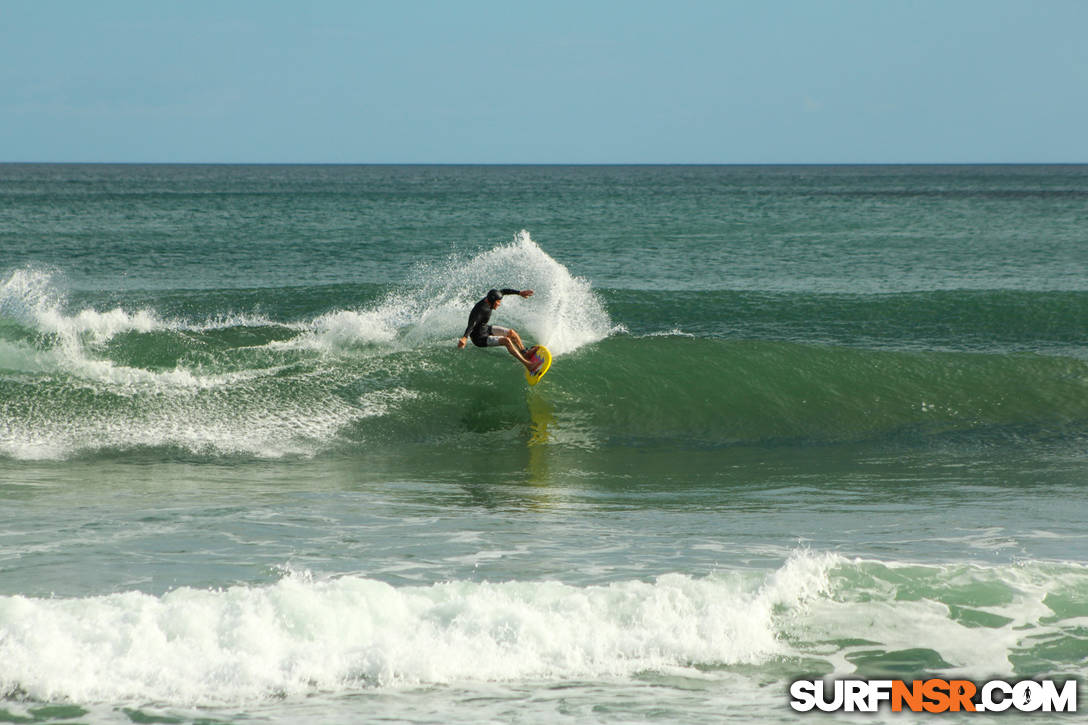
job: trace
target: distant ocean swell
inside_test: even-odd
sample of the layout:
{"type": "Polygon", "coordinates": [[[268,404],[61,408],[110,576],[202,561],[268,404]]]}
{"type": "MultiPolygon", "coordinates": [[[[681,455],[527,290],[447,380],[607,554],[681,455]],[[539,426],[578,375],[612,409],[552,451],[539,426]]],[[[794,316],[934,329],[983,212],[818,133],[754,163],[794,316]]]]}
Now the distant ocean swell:
{"type": "Polygon", "coordinates": [[[669,574],[652,580],[579,587],[553,582],[449,582],[427,586],[396,587],[357,575],[323,579],[299,571],[265,586],[237,586],[215,591],[181,588],[159,596],[133,592],[73,599],[0,598],[0,689],[4,696],[43,701],[138,701],[185,705],[227,704],[275,696],[430,683],[617,677],[650,671],[707,679],[734,666],[764,666],[780,675],[857,673],[873,677],[925,672],[977,677],[1082,673],[1084,638],[1079,624],[1088,613],[1088,571],[1076,564],[1027,563],[1013,566],[909,565],[797,551],[777,571],[723,571],[703,577],[669,574]]]}
{"type": "Polygon", "coordinates": [[[1058,353],[1084,357],[1084,332],[1088,327],[1088,292],[980,289],[870,294],[744,291],[694,291],[618,290],[607,295],[609,311],[618,319],[640,321],[632,332],[678,329],[693,335],[750,339],[767,338],[892,349],[939,349],[943,350],[1058,353]]]}
{"type": "Polygon", "coordinates": [[[1059,320],[1086,316],[1087,295],[968,293],[875,300],[901,332],[880,345],[855,345],[858,337],[873,337],[874,313],[850,297],[819,298],[807,304],[833,308],[802,313],[796,304],[772,315],[756,296],[633,292],[602,295],[550,258],[524,234],[474,258],[422,269],[414,285],[394,288],[308,288],[262,291],[200,290],[149,294],[151,303],[73,303],[49,271],[14,269],[0,285],[0,456],[50,459],[163,447],[201,456],[310,456],[330,449],[447,441],[502,430],[527,438],[542,414],[560,434],[549,441],[589,446],[638,440],[705,445],[913,440],[951,434],[986,439],[1081,438],[1088,422],[1088,362],[1077,352],[1072,328],[1059,320]],[[501,351],[454,350],[470,304],[494,283],[537,290],[532,300],[509,299],[500,312],[504,321],[520,329],[527,339],[547,343],[560,360],[529,406],[517,366],[501,351]],[[994,314],[1011,316],[1023,335],[1005,346],[971,346],[972,335],[982,338],[994,314]],[[478,407],[482,396],[488,400],[489,423],[480,428],[463,411],[478,407]],[[1033,335],[1040,346],[1062,347],[1065,354],[1038,355],[1021,351],[1033,335]],[[961,344],[938,350],[924,343],[942,335],[961,344]]]}

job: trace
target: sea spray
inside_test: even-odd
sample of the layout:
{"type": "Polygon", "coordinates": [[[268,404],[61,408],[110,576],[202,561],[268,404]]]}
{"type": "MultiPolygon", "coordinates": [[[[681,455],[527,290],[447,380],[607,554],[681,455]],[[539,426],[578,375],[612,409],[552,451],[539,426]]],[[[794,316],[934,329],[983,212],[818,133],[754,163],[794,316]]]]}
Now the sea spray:
{"type": "Polygon", "coordinates": [[[502,244],[466,259],[454,256],[441,262],[418,263],[409,283],[395,286],[376,300],[363,304],[338,307],[299,324],[302,335],[277,344],[282,347],[309,348],[326,352],[370,347],[376,353],[424,349],[451,344],[463,333],[470,308],[493,287],[510,287],[534,290],[534,296],[526,300],[514,299],[507,301],[492,321],[518,329],[527,342],[545,344],[558,356],[572,352],[621,330],[609,317],[604,304],[587,280],[575,276],[534,242],[526,231],[520,232],[511,243],[502,244]]]}
{"type": "Polygon", "coordinates": [[[455,340],[464,330],[470,308],[492,288],[534,289],[534,296],[528,300],[513,299],[506,302],[492,321],[517,328],[528,343],[546,344],[556,356],[567,354],[610,335],[618,330],[588,281],[576,276],[537,245],[526,231],[521,231],[512,242],[500,245],[467,259],[451,258],[440,264],[419,263],[410,283],[394,289],[377,303],[355,310],[336,310],[314,320],[313,339],[317,344],[334,346],[356,342],[375,342],[397,347],[417,348],[455,340]]]}
{"type": "Polygon", "coordinates": [[[498,246],[460,265],[454,264],[454,281],[446,287],[446,296],[462,305],[476,301],[489,287],[504,286],[534,289],[535,295],[525,304],[509,305],[511,309],[501,311],[514,321],[514,325],[523,324],[526,338],[547,345],[557,357],[566,354],[606,337],[616,329],[602,303],[587,280],[575,276],[533,242],[528,232],[522,230],[511,244],[498,246]]]}

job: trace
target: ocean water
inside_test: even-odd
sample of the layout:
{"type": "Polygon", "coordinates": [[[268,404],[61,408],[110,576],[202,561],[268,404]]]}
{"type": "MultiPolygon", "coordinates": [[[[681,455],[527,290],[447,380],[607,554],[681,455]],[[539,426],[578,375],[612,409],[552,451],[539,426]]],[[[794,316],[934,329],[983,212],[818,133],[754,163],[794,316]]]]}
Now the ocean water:
{"type": "MultiPolygon", "coordinates": [[[[1084,679],[1088,669],[1088,167],[408,167],[0,165],[0,722],[688,722],[795,722],[787,687],[798,677],[1084,679]],[[552,348],[556,360],[544,381],[532,390],[505,350],[455,349],[472,304],[495,285],[535,289],[531,299],[508,298],[492,319],[552,348]]],[[[917,721],[888,711],[865,721],[917,721]]]]}

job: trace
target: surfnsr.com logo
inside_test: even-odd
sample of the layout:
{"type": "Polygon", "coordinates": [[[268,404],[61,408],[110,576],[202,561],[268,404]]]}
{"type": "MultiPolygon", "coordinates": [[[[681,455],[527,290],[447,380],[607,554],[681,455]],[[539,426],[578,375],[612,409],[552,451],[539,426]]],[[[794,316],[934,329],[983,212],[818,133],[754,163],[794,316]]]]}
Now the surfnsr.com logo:
{"type": "Polygon", "coordinates": [[[804,712],[812,711],[875,712],[886,702],[894,713],[903,711],[936,713],[951,712],[1001,712],[1010,710],[1024,712],[1077,712],[1077,680],[1069,679],[1060,685],[1053,680],[1024,680],[1017,682],[994,680],[977,685],[972,681],[935,679],[906,681],[847,679],[834,681],[814,680],[800,680],[793,682],[790,688],[790,705],[795,711],[804,712]]]}

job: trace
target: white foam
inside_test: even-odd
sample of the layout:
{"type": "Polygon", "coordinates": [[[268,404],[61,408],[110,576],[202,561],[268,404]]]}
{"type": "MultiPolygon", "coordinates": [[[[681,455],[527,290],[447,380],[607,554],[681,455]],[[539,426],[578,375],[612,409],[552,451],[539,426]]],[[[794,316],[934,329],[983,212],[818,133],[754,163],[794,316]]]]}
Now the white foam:
{"type": "Polygon", "coordinates": [[[387,349],[392,348],[400,334],[395,321],[396,315],[382,307],[365,310],[337,310],[322,315],[301,327],[303,334],[290,340],[270,343],[269,347],[275,349],[306,349],[330,352],[366,345],[380,345],[387,349]]]}
{"type": "Polygon", "coordinates": [[[866,651],[931,648],[952,665],[945,671],[979,678],[1009,673],[1008,654],[1060,627],[1083,626],[1083,616],[1058,623],[1043,599],[1054,590],[1084,591],[1088,570],[1074,565],[981,566],[941,565],[911,567],[798,551],[774,571],[739,570],[700,577],[669,573],[651,581],[623,581],[594,587],[530,581],[494,583],[462,581],[398,587],[356,576],[325,579],[286,568],[279,583],[214,590],[179,589],[158,597],[137,592],[71,599],[0,598],[0,693],[18,688],[36,700],[90,702],[138,701],[181,705],[229,704],[265,698],[416,684],[621,678],[648,671],[711,678],[719,665],[774,665],[774,673],[793,658],[823,657],[843,675],[854,669],[846,657],[857,647],[836,642],[865,640],[866,651]],[[1005,603],[986,608],[1011,620],[1002,626],[968,626],[956,620],[936,597],[905,596],[921,585],[930,592],[971,582],[1007,588],[1014,594],[1005,603]]]}
{"type": "MultiPolygon", "coordinates": [[[[840,677],[856,671],[846,656],[853,650],[879,650],[886,652],[921,649],[935,652],[950,665],[940,670],[947,675],[977,679],[1015,675],[1011,655],[1030,646],[1033,639],[1060,637],[1062,631],[1076,626],[1074,620],[1058,621],[1045,600],[1057,590],[1088,591],[1088,566],[1069,562],[1058,564],[1035,562],[996,566],[973,564],[921,565],[834,557],[833,571],[824,586],[828,596],[809,597],[802,615],[783,620],[783,635],[792,640],[831,642],[838,640],[866,640],[866,644],[836,652],[829,658],[840,677]],[[976,589],[990,593],[966,597],[971,611],[1006,623],[984,627],[955,617],[949,604],[963,603],[964,593],[976,589]],[[995,600],[991,604],[972,602],[978,597],[995,600]]],[[[812,648],[805,646],[797,654],[812,653],[812,648]]],[[[802,577],[807,566],[800,566],[802,577]]]]}
{"type": "Polygon", "coordinates": [[[272,458],[313,455],[327,448],[345,426],[353,421],[384,414],[411,394],[394,390],[360,397],[358,403],[350,403],[336,394],[336,377],[308,380],[298,396],[284,395],[281,382],[271,375],[240,383],[243,373],[227,386],[162,388],[160,377],[148,392],[135,392],[129,387],[89,388],[83,396],[102,401],[70,408],[68,389],[28,390],[0,405],[0,455],[27,460],[60,459],[88,451],[156,447],[176,447],[201,455],[241,455],[272,458]]]}
{"type": "Polygon", "coordinates": [[[658,337],[676,337],[695,338],[695,334],[688,333],[678,328],[674,328],[670,330],[653,332],[642,336],[647,338],[658,337]]]}
{"type": "MultiPolygon", "coordinates": [[[[137,311],[84,309],[66,315],[65,299],[51,272],[21,268],[0,285],[0,314],[36,336],[28,339],[0,339],[0,371],[22,384],[10,388],[11,397],[0,402],[0,455],[21,459],[57,459],[96,449],[175,446],[195,453],[236,454],[270,457],[313,454],[323,450],[350,421],[384,414],[407,395],[395,391],[349,403],[336,394],[342,373],[315,362],[295,378],[302,387],[285,389],[279,365],[263,364],[233,372],[179,364],[172,369],[147,369],[111,361],[105,343],[118,334],[178,330],[198,330],[271,323],[261,318],[230,315],[199,323],[164,320],[150,310],[137,311]]],[[[336,333],[351,338],[352,332],[336,333]]]]}
{"type": "Polygon", "coordinates": [[[251,378],[252,374],[199,375],[180,367],[173,370],[157,371],[121,365],[106,358],[93,354],[92,350],[120,334],[131,332],[146,333],[183,327],[180,323],[164,321],[151,310],[125,311],[119,307],[104,311],[84,309],[70,315],[64,312],[64,295],[58,290],[53,273],[26,267],[15,271],[0,287],[0,314],[34,330],[50,341],[47,347],[32,349],[24,344],[4,341],[0,353],[0,364],[4,369],[28,372],[64,372],[80,379],[94,381],[114,387],[118,391],[133,387],[176,387],[197,388],[218,386],[251,378]]]}
{"type": "Polygon", "coordinates": [[[394,406],[402,401],[419,399],[419,393],[402,387],[389,389],[377,390],[361,395],[357,400],[361,410],[361,417],[377,417],[387,415],[394,406]]]}
{"type": "Polygon", "coordinates": [[[52,361],[50,356],[27,344],[0,339],[0,370],[38,373],[56,369],[56,362],[52,361]]]}
{"type": "Polygon", "coordinates": [[[0,314],[30,325],[43,333],[57,335],[65,345],[74,345],[87,336],[96,342],[103,342],[119,334],[132,331],[147,332],[167,327],[153,312],[146,310],[127,312],[119,307],[104,311],[89,309],[81,310],[74,315],[63,314],[64,296],[57,291],[53,274],[42,270],[26,268],[17,270],[0,286],[0,314]]]}
{"type": "Polygon", "coordinates": [[[213,591],[180,589],[158,597],[135,592],[77,599],[0,598],[0,688],[19,688],[36,699],[85,702],[138,700],[180,704],[228,703],[279,695],[419,683],[622,676],[645,670],[690,672],[691,663],[758,663],[781,651],[773,623],[775,606],[796,604],[779,582],[773,594],[748,574],[695,578],[672,573],[653,582],[627,581],[604,586],[577,587],[554,582],[450,583],[402,588],[355,576],[315,582],[310,575],[290,575],[274,585],[213,591]]]}

